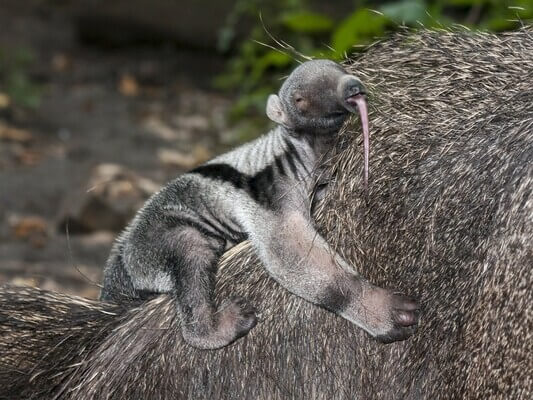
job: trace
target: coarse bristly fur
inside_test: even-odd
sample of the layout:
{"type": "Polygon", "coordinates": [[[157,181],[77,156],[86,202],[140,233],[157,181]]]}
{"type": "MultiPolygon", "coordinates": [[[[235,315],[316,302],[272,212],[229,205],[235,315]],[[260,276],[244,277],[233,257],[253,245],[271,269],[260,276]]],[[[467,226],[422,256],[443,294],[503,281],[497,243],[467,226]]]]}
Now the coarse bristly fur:
{"type": "Polygon", "coordinates": [[[372,150],[368,205],[361,195],[361,152],[358,145],[359,129],[350,124],[344,132],[345,144],[330,164],[337,177],[316,214],[320,231],[351,264],[377,284],[420,293],[425,314],[420,331],[408,341],[382,346],[343,320],[286,292],[265,273],[247,243],[232,249],[221,263],[216,291],[221,299],[231,293],[244,294],[260,311],[260,323],[248,336],[216,352],[198,351],[182,341],[171,297],[161,296],[129,310],[116,306],[38,290],[6,287],[0,290],[0,398],[122,399],[127,398],[188,399],[529,399],[533,397],[533,313],[532,309],[533,257],[533,31],[525,29],[502,35],[466,32],[429,32],[403,34],[375,46],[345,68],[361,77],[371,94],[372,150]]]}

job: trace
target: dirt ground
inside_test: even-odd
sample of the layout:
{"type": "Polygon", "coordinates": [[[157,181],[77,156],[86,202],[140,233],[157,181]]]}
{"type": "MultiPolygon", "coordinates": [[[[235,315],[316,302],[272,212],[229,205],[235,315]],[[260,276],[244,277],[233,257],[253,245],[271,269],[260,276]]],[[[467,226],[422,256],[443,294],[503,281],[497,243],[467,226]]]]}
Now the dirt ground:
{"type": "Polygon", "coordinates": [[[222,70],[223,59],[207,53],[164,45],[142,48],[119,48],[105,49],[81,43],[77,38],[73,22],[59,13],[44,13],[38,10],[6,5],[0,6],[0,49],[30,48],[36,58],[29,73],[43,88],[42,104],[35,110],[27,110],[17,107],[0,108],[0,283],[26,284],[96,298],[102,269],[117,231],[96,227],[78,233],[74,228],[67,237],[62,219],[90,196],[92,189],[91,177],[97,167],[111,163],[129,171],[138,178],[147,178],[158,186],[184,170],[225,149],[235,141],[235,131],[227,124],[226,115],[232,99],[209,89],[211,78],[222,70]]]}

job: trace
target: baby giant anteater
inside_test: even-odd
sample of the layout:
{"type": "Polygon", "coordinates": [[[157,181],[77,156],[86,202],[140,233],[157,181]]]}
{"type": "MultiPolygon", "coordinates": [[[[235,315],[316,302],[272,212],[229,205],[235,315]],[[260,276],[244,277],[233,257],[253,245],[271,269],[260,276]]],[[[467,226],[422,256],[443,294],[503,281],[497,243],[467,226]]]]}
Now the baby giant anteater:
{"type": "Polygon", "coordinates": [[[256,323],[255,311],[241,298],[233,296],[222,301],[217,308],[214,301],[215,275],[218,261],[224,252],[242,241],[249,239],[270,275],[292,293],[335,312],[384,342],[403,340],[415,330],[418,317],[418,304],[410,298],[375,286],[356,274],[354,268],[332,249],[315,229],[310,213],[312,195],[317,179],[323,171],[324,161],[330,156],[340,130],[349,115],[359,109],[364,132],[365,152],[365,180],[368,168],[368,124],[364,89],[362,83],[336,63],[328,60],[314,60],[303,63],[290,74],[277,95],[269,96],[266,113],[278,126],[266,135],[218,157],[170,182],[149,200],[117,240],[105,270],[101,300],[119,301],[121,297],[140,299],[152,294],[171,293],[175,297],[183,338],[194,347],[205,349],[221,348],[247,333],[256,323]]]}

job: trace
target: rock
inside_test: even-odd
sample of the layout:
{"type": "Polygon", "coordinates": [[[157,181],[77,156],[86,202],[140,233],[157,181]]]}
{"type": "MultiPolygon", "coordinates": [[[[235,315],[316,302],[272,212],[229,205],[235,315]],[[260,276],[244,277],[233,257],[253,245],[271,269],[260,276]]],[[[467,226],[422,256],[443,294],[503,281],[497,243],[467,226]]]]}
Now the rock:
{"type": "Polygon", "coordinates": [[[149,196],[159,189],[159,185],[148,179],[139,176],[133,172],[119,165],[113,164],[101,164],[95,168],[86,187],[81,190],[66,201],[59,218],[58,228],[63,232],[76,233],[92,232],[101,230],[114,231],[120,231],[141,207],[149,196]]]}
{"type": "MultiPolygon", "coordinates": [[[[35,287],[39,284],[35,278],[21,277],[16,277],[9,281],[9,283],[15,286],[20,286],[35,287]]],[[[52,290],[54,289],[49,289],[52,290]]]]}

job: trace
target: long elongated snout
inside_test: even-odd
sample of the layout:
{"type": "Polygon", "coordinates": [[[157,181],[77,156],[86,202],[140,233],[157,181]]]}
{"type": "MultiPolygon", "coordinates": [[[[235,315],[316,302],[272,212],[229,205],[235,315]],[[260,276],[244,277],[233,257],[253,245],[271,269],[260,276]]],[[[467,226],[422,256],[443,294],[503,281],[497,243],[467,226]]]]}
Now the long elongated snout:
{"type": "Polygon", "coordinates": [[[355,102],[355,97],[366,94],[366,90],[363,84],[359,79],[352,75],[346,75],[341,78],[339,83],[338,92],[339,97],[342,99],[344,107],[351,112],[355,112],[357,105],[355,102]]]}
{"type": "Polygon", "coordinates": [[[368,187],[369,165],[369,131],[368,114],[366,98],[366,90],[360,80],[354,76],[350,75],[346,75],[341,78],[337,91],[340,100],[345,108],[352,113],[356,113],[358,111],[360,118],[363,131],[364,164],[364,187],[366,192],[368,187]]]}

